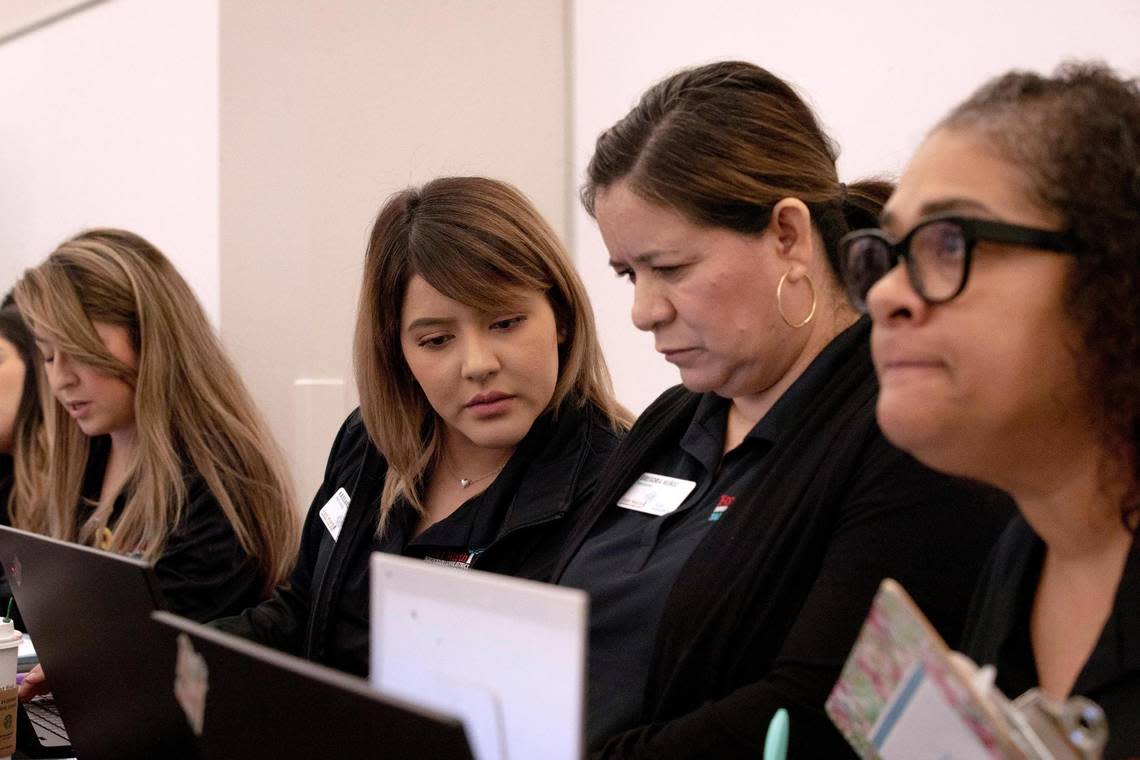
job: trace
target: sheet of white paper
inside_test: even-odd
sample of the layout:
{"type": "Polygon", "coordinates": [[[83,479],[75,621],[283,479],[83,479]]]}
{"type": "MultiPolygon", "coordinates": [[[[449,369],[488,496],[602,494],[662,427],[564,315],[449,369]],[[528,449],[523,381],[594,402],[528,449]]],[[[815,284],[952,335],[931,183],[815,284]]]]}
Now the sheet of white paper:
{"type": "Polygon", "coordinates": [[[991,755],[946,699],[936,683],[925,677],[925,672],[920,662],[901,682],[898,689],[884,710],[871,734],[872,743],[877,749],[882,760],[991,760],[991,755]]]}

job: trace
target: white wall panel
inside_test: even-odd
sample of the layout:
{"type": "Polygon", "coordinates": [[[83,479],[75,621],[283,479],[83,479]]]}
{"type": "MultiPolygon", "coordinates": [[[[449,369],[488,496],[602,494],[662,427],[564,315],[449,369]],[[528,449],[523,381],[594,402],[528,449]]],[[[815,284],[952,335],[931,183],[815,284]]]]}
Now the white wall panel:
{"type": "MultiPolygon", "coordinates": [[[[675,69],[725,58],[741,58],[764,66],[796,85],[806,95],[841,148],[840,177],[849,181],[870,173],[898,173],[926,130],[945,112],[987,78],[1015,66],[1048,71],[1068,57],[1099,57],[1134,75],[1140,72],[1140,4],[1132,0],[1101,0],[1077,4],[1020,0],[917,3],[907,0],[773,2],[753,0],[682,1],[678,0],[573,0],[572,91],[574,184],[581,183],[597,135],[628,111],[643,90],[675,69]]],[[[606,353],[615,376],[619,397],[638,411],[678,378],[676,370],[653,352],[651,336],[637,332],[628,319],[633,290],[609,272],[606,253],[593,221],[579,207],[570,218],[576,258],[598,313],[606,353]]]]}
{"type": "Polygon", "coordinates": [[[142,234],[164,251],[188,280],[216,324],[219,311],[218,207],[217,0],[117,0],[99,3],[0,44],[0,290],[7,291],[25,267],[39,262],[63,239],[89,226],[120,226],[142,234]]]}

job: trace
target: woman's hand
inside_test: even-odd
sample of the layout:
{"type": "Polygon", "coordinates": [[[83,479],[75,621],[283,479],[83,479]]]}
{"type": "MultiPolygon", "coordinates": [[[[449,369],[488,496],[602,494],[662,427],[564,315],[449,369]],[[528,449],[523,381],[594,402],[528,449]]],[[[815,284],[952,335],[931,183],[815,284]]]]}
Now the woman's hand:
{"type": "Polygon", "coordinates": [[[50,687],[46,681],[46,677],[41,666],[37,664],[34,668],[25,675],[23,682],[19,685],[18,698],[21,701],[27,701],[35,697],[50,692],[50,687]]]}

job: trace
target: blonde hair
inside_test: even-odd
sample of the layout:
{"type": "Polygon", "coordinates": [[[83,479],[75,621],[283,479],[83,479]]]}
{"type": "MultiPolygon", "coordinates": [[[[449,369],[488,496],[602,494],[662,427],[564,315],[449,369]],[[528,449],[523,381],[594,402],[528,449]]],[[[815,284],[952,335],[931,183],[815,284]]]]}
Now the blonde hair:
{"type": "MultiPolygon", "coordinates": [[[[187,283],[157,249],[141,237],[122,230],[100,229],[87,231],[59,246],[41,265],[26,271],[14,290],[15,301],[35,336],[52,342],[71,357],[133,386],[138,446],[125,486],[126,504],[115,521],[108,550],[120,552],[140,551],[152,562],[162,554],[167,537],[179,523],[187,496],[186,475],[189,467],[200,476],[220,506],[244,551],[255,559],[265,579],[265,592],[284,579],[291,567],[299,538],[298,515],[282,458],[254,404],[187,283]],[[137,371],[119,361],[106,349],[93,325],[96,321],[126,328],[138,357],[137,371]]],[[[49,445],[44,502],[28,509],[17,503],[13,525],[59,538],[89,544],[108,526],[118,492],[97,503],[89,518],[79,525],[83,482],[91,443],[56,403],[45,408],[49,445]]]]}
{"type": "Polygon", "coordinates": [[[505,292],[522,288],[544,292],[552,307],[562,339],[559,349],[559,375],[549,408],[556,412],[565,403],[596,407],[615,429],[628,424],[632,417],[614,399],[610,378],[597,338],[593,315],[585,289],[552,229],[519,191],[504,182],[478,177],[439,178],[418,189],[407,189],[392,196],[379,212],[368,243],[355,332],[354,359],[363,423],[389,467],[381,497],[378,531],[382,531],[394,502],[401,496],[422,513],[422,488],[441,451],[441,424],[405,362],[400,343],[402,303],[408,282],[416,274],[445,296],[483,312],[501,309],[505,292]]]}

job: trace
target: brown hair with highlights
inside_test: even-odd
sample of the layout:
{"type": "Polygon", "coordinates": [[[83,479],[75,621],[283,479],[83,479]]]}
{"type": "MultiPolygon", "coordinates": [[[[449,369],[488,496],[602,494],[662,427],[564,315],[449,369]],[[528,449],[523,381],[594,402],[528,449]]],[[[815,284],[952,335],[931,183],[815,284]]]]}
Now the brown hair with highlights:
{"type": "Polygon", "coordinates": [[[565,404],[595,407],[616,429],[630,423],[630,416],[615,400],[586,291],[557,236],[525,197],[507,183],[480,177],[449,177],[396,193],[381,208],[369,238],[355,333],[354,361],[362,417],[370,437],[390,467],[381,497],[378,530],[382,531],[394,502],[401,497],[418,510],[422,510],[421,490],[441,451],[440,421],[406,365],[400,343],[402,306],[408,282],[416,274],[447,297],[485,313],[503,309],[505,295],[520,288],[543,292],[550,301],[562,339],[559,348],[559,376],[549,408],[556,412],[565,404]]]}
{"type": "Polygon", "coordinates": [[[837,241],[850,229],[875,226],[880,210],[894,188],[889,182],[873,179],[847,185],[840,184],[835,164],[839,150],[822,129],[813,112],[788,83],[760,67],[746,62],[726,61],[683,70],[650,87],[633,110],[598,138],[580,199],[592,216],[597,192],[623,179],[644,199],[676,210],[695,224],[727,228],[743,234],[758,234],[768,226],[773,205],[790,196],[804,201],[826,249],[835,288],[839,288],[837,241]]]}
{"type": "Polygon", "coordinates": [[[51,341],[71,358],[132,385],[138,446],[124,487],[125,505],[115,518],[116,492],[94,505],[89,517],[81,519],[82,487],[90,450],[89,440],[56,402],[45,407],[48,448],[46,460],[36,468],[46,483],[43,503],[14,505],[13,525],[69,541],[93,544],[103,528],[114,528],[108,550],[124,553],[139,551],[151,562],[161,556],[168,536],[179,525],[187,495],[187,472],[200,476],[227,518],[243,549],[252,557],[263,574],[266,593],[285,578],[294,561],[301,527],[284,461],[252,399],[188,284],[160,251],[142,237],[121,229],[91,229],[60,245],[41,265],[27,270],[13,291],[16,304],[35,337],[51,341]],[[126,328],[138,358],[137,371],[119,361],[102,343],[94,321],[126,328]]]}

